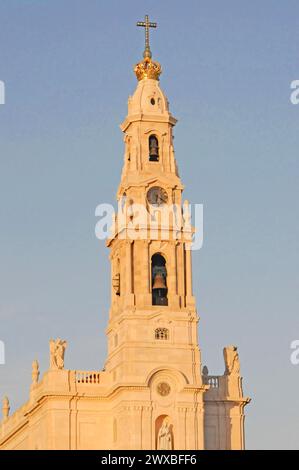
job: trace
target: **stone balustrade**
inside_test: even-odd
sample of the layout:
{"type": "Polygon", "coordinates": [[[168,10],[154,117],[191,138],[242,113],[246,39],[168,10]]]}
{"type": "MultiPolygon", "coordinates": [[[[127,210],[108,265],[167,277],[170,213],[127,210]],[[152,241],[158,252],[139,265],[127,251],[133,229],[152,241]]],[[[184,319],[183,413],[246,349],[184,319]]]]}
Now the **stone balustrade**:
{"type": "Polygon", "coordinates": [[[206,377],[206,384],[211,386],[209,387],[211,388],[219,388],[219,376],[215,376],[209,375],[207,376],[206,377]]]}
{"type": "Polygon", "coordinates": [[[84,371],[76,370],[75,373],[75,380],[76,384],[100,384],[100,377],[101,373],[98,371],[84,371]]]}

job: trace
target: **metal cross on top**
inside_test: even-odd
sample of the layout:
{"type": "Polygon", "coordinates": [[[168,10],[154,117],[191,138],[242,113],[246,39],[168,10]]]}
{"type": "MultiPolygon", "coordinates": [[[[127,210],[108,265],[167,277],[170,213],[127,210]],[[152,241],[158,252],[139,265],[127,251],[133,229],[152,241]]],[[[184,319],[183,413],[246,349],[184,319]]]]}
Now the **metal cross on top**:
{"type": "Polygon", "coordinates": [[[155,28],[157,27],[157,23],[153,22],[150,22],[149,19],[148,15],[145,15],[145,21],[143,22],[137,22],[137,26],[140,26],[145,28],[145,50],[143,56],[145,58],[151,58],[152,56],[150,48],[149,39],[149,28],[155,28]]]}

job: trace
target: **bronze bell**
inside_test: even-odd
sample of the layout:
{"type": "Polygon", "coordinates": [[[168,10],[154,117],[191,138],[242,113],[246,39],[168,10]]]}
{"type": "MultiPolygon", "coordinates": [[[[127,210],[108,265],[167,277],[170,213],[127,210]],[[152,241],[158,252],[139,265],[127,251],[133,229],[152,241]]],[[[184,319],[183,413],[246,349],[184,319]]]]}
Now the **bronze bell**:
{"type": "Polygon", "coordinates": [[[161,273],[157,273],[157,275],[155,277],[153,286],[153,290],[156,289],[166,289],[166,286],[164,277],[161,273]]]}
{"type": "Polygon", "coordinates": [[[157,160],[159,155],[158,148],[158,143],[156,139],[152,139],[150,142],[150,158],[157,160]]]}

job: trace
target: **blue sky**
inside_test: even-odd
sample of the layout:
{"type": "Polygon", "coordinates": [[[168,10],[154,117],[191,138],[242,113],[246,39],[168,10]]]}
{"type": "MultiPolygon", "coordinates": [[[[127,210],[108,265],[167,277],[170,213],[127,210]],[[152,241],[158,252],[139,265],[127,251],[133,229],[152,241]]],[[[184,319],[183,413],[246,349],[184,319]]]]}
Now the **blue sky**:
{"type": "Polygon", "coordinates": [[[185,1],[138,1],[62,0],[40,1],[2,0],[0,4],[0,79],[6,83],[6,104],[0,106],[0,217],[0,339],[6,343],[6,366],[0,366],[0,395],[9,394],[13,410],[27,399],[31,377],[31,362],[37,356],[43,372],[48,365],[48,338],[59,336],[69,340],[65,366],[78,369],[102,368],[106,352],[105,330],[110,299],[108,250],[94,235],[95,207],[102,202],[114,202],[122,165],[123,145],[119,124],[125,116],[127,99],[137,84],[132,68],[143,52],[143,32],[134,26],[147,12],[159,27],[151,35],[152,54],[162,65],[161,86],[168,96],[172,112],[179,120],[175,130],[175,149],[181,176],[186,187],[185,195],[192,203],[204,203],[204,247],[194,254],[194,285],[200,317],[200,341],[204,362],[212,373],[223,373],[222,347],[228,344],[238,344],[246,395],[252,396],[252,403],[247,407],[246,434],[248,448],[299,448],[299,367],[290,363],[290,342],[299,338],[298,301],[298,245],[299,233],[298,210],[298,181],[299,107],[290,103],[290,82],[299,78],[299,27],[298,2],[269,0],[185,1]]]}

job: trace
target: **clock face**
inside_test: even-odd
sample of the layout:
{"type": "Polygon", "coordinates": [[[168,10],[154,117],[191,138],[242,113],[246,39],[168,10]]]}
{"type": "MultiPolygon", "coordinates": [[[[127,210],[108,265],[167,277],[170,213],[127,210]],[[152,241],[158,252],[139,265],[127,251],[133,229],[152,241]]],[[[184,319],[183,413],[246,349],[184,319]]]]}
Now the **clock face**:
{"type": "Polygon", "coordinates": [[[167,203],[168,199],[167,191],[160,187],[151,187],[147,193],[147,199],[150,204],[156,206],[160,206],[167,203]]]}

